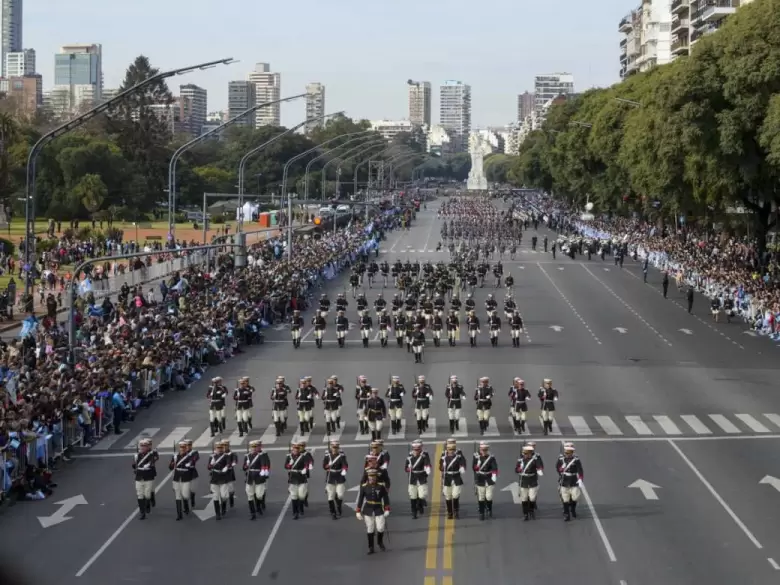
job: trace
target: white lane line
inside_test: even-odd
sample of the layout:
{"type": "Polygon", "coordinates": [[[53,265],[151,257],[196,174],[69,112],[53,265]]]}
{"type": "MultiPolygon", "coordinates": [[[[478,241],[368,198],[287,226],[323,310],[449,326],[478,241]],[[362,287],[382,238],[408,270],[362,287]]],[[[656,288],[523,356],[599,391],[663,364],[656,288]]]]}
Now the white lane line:
{"type": "Polygon", "coordinates": [[[772,558],[768,558],[767,560],[774,570],[776,570],[780,571],[780,565],[772,558]]]}
{"type": "Polygon", "coordinates": [[[424,252],[428,247],[429,242],[432,234],[433,228],[436,222],[435,221],[435,216],[431,218],[430,224],[427,236],[424,246],[421,252],[424,252]]]}
{"type": "MultiPolygon", "coordinates": [[[[276,537],[291,505],[291,498],[288,496],[281,510],[267,539],[251,574],[252,577],[257,577],[262,569],[264,563],[270,551],[276,537]]],[[[310,452],[314,455],[316,448],[312,448],[310,452]]]]}
{"type": "MultiPolygon", "coordinates": [[[[77,578],[83,576],[90,568],[122,533],[135,518],[139,514],[139,510],[136,508],[117,529],[101,546],[98,550],[81,568],[75,575],[77,578]]],[[[159,493],[162,488],[170,481],[173,476],[173,472],[169,472],[160,482],[155,489],[155,494],[159,493]]],[[[124,454],[117,454],[125,456],[124,454]]]]}
{"type": "Polygon", "coordinates": [[[575,315],[581,322],[597,343],[597,344],[602,345],[602,343],[576,309],[542,266],[539,262],[537,265],[542,272],[575,315]]]}
{"type": "Polygon", "coordinates": [[[101,451],[108,450],[116,443],[123,439],[127,439],[127,433],[122,433],[118,434],[113,432],[109,435],[107,435],[102,438],[99,443],[95,444],[91,449],[93,451],[101,451]]]}
{"type": "Polygon", "coordinates": [[[314,330],[314,326],[313,326],[301,337],[301,341],[306,341],[307,338],[312,334],[314,330]]]}
{"type": "Polygon", "coordinates": [[[260,439],[263,445],[275,444],[277,440],[275,424],[271,423],[266,429],[260,439]]]}
{"type": "Polygon", "coordinates": [[[689,425],[694,432],[700,435],[711,435],[712,433],[710,429],[695,415],[681,415],[681,419],[687,424],[689,425]]]}
{"type": "Polygon", "coordinates": [[[205,448],[210,446],[212,442],[211,429],[207,428],[193,443],[193,448],[205,448]]]}
{"type": "Polygon", "coordinates": [[[402,418],[401,423],[401,429],[399,433],[393,434],[391,433],[388,438],[390,440],[404,440],[406,435],[406,420],[402,418]]]}
{"type": "Polygon", "coordinates": [[[496,437],[500,436],[500,432],[495,417],[489,417],[489,423],[484,435],[486,437],[496,437]]]}
{"type": "Polygon", "coordinates": [[[556,420],[552,420],[551,422],[552,430],[550,434],[554,436],[558,436],[562,435],[562,433],[560,429],[556,420]]]}
{"type": "Polygon", "coordinates": [[[468,430],[467,419],[466,417],[460,417],[458,421],[458,429],[454,431],[453,436],[455,438],[467,438],[468,434],[468,430]]]}
{"type": "Polygon", "coordinates": [[[631,425],[638,435],[653,435],[653,433],[649,426],[641,420],[641,417],[632,415],[624,416],[629,425],[631,425]]]}
{"type": "Polygon", "coordinates": [[[664,432],[668,435],[680,435],[683,433],[676,424],[672,421],[670,417],[663,415],[655,415],[654,418],[664,432]]]}
{"type": "Polygon", "coordinates": [[[172,445],[177,448],[179,441],[185,438],[187,434],[192,430],[192,427],[176,427],[167,437],[159,441],[157,445],[164,446],[172,445]]]}
{"type": "Polygon", "coordinates": [[[665,343],[670,347],[673,345],[653,326],[645,319],[632,307],[618,295],[602,280],[598,277],[584,264],[580,262],[580,266],[585,269],[585,271],[599,283],[615,298],[621,303],[636,317],[647,327],[665,343]]]}
{"type": "Polygon", "coordinates": [[[675,440],[667,439],[668,444],[673,448],[710,493],[754,545],[758,549],[764,549],[761,544],[742,521],[725,501],[718,493],[705,477],[675,442],[675,440]]]}
{"type": "Polygon", "coordinates": [[[235,429],[228,438],[228,440],[231,446],[236,445],[241,445],[245,439],[243,434],[237,429],[235,429]]]}
{"type": "Polygon", "coordinates": [[[747,414],[736,414],[735,416],[740,420],[754,432],[759,433],[771,433],[770,429],[761,423],[756,419],[752,416],[747,414]]]}
{"type": "Polygon", "coordinates": [[[608,436],[622,436],[623,434],[622,430],[619,428],[609,416],[594,416],[595,419],[605,432],[608,436]]]}
{"type": "Polygon", "coordinates": [[[160,430],[159,428],[144,428],[129,444],[124,447],[126,449],[136,449],[138,446],[138,444],[142,439],[154,437],[160,430]]]}
{"type": "Polygon", "coordinates": [[[584,417],[578,416],[569,416],[569,420],[574,431],[577,435],[584,436],[588,436],[593,434],[584,417]]]}
{"type": "Polygon", "coordinates": [[[725,432],[731,434],[738,434],[742,431],[735,425],[728,420],[725,416],[718,414],[710,414],[709,416],[712,421],[717,425],[725,432]]]}
{"type": "Polygon", "coordinates": [[[342,421],[341,428],[337,427],[333,433],[329,435],[327,434],[324,435],[322,441],[324,443],[330,443],[330,441],[340,441],[342,435],[347,425],[342,421]]]}
{"type": "Polygon", "coordinates": [[[765,413],[763,416],[769,420],[771,422],[778,427],[780,427],[780,415],[771,413],[765,413]]]}
{"type": "Polygon", "coordinates": [[[421,434],[419,438],[426,439],[436,439],[436,419],[433,417],[429,417],[429,430],[421,434]]]}

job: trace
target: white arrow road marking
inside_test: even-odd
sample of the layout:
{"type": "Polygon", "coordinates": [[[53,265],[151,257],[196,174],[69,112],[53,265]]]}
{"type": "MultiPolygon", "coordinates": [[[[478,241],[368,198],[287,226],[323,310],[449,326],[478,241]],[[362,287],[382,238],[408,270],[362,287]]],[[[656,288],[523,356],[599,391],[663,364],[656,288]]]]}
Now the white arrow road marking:
{"type": "Polygon", "coordinates": [[[79,505],[87,505],[88,503],[83,495],[81,494],[57,502],[53,505],[60,506],[58,510],[49,516],[43,517],[37,517],[42,527],[46,528],[54,526],[72,519],[73,518],[66,515],[79,505]]]}
{"type": "Polygon", "coordinates": [[[281,331],[287,328],[287,325],[283,324],[280,324],[274,327],[275,332],[276,331],[281,331]]]}
{"type": "Polygon", "coordinates": [[[201,497],[204,499],[208,499],[210,501],[205,508],[201,510],[193,510],[194,514],[202,521],[206,521],[215,517],[216,513],[213,506],[213,497],[210,495],[206,495],[201,497]]]}
{"type": "Polygon", "coordinates": [[[560,271],[563,271],[564,269],[564,267],[558,267],[559,272],[560,271]]]}
{"type": "Polygon", "coordinates": [[[757,337],[758,334],[754,331],[750,330],[746,330],[742,333],[753,337],[757,337]]]}
{"type": "Polygon", "coordinates": [[[765,484],[771,486],[779,492],[780,492],[780,479],[774,477],[769,475],[768,475],[759,481],[760,486],[765,484]]]}
{"type": "MultiPolygon", "coordinates": [[[[354,510],[356,510],[357,506],[357,496],[356,496],[355,500],[351,502],[345,502],[346,506],[354,510]]],[[[347,492],[358,492],[360,488],[360,486],[355,486],[353,487],[348,489],[347,492]]]]}
{"type": "Polygon", "coordinates": [[[691,335],[694,333],[689,329],[679,329],[679,331],[686,334],[687,335],[691,335]]]}
{"type": "Polygon", "coordinates": [[[622,327],[617,327],[613,329],[613,330],[623,334],[627,333],[627,329],[622,327]]]}
{"type": "Polygon", "coordinates": [[[510,484],[501,490],[503,492],[509,491],[512,496],[514,504],[521,505],[522,501],[519,495],[518,482],[513,482],[515,483],[510,484]]]}
{"type": "Polygon", "coordinates": [[[627,486],[628,488],[637,489],[642,493],[646,500],[659,500],[658,496],[654,491],[662,488],[648,481],[642,479],[638,479],[631,484],[627,486]]]}
{"type": "Polygon", "coordinates": [[[551,325],[549,328],[557,332],[561,332],[563,329],[563,327],[561,326],[555,325],[551,325]]]}
{"type": "Polygon", "coordinates": [[[517,267],[521,270],[524,270],[525,268],[525,266],[521,265],[520,265],[517,267]]]}
{"type": "Polygon", "coordinates": [[[603,268],[603,270],[608,272],[609,271],[611,270],[608,268],[603,268]]]}

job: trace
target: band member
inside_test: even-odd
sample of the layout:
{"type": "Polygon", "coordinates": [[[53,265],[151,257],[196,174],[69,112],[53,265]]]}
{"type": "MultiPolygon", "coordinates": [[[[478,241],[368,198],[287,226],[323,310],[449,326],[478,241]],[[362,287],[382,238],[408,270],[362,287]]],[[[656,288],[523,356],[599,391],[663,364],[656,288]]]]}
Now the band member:
{"type": "Polygon", "coordinates": [[[209,401],[209,417],[212,438],[218,433],[224,431],[226,427],[225,420],[226,416],[225,412],[226,400],[228,394],[228,390],[222,383],[222,377],[217,376],[212,379],[212,383],[207,392],[207,398],[209,401]]]}
{"type": "Polygon", "coordinates": [[[488,317],[488,321],[490,333],[490,337],[491,343],[494,347],[498,347],[499,336],[501,328],[501,320],[496,310],[493,310],[488,317]]]}
{"type": "Polygon", "coordinates": [[[154,481],[157,475],[156,468],[156,463],[159,459],[159,455],[157,451],[152,448],[152,440],[147,438],[139,441],[139,448],[133,459],[132,468],[134,472],[135,484],[135,488],[140,515],[140,519],[144,520],[154,504],[154,481]]]}
{"type": "MultiPolygon", "coordinates": [[[[327,310],[321,310],[312,318],[312,324],[314,327],[314,334],[316,346],[322,348],[324,333],[327,327],[327,319],[326,321],[327,310]]],[[[320,302],[322,309],[322,299],[320,302]]]]}
{"type": "Polygon", "coordinates": [[[513,385],[509,390],[509,396],[511,404],[511,408],[514,430],[518,433],[524,433],[526,429],[526,417],[528,409],[527,401],[531,399],[530,392],[525,388],[524,381],[517,376],[513,381],[513,385]]]}
{"type": "Polygon", "coordinates": [[[401,433],[403,422],[403,398],[405,394],[405,389],[398,376],[391,376],[391,384],[387,387],[386,396],[388,400],[388,411],[391,422],[391,434],[401,433]]]}
{"type": "Polygon", "coordinates": [[[415,386],[413,392],[413,398],[415,401],[415,414],[417,422],[418,432],[420,434],[428,430],[429,410],[431,405],[431,401],[433,397],[433,391],[430,385],[426,382],[424,374],[418,377],[418,382],[415,386]]]}
{"type": "Polygon", "coordinates": [[[233,397],[235,402],[235,412],[237,424],[239,432],[239,437],[243,437],[245,433],[249,435],[249,430],[253,405],[252,401],[253,393],[249,385],[249,377],[244,377],[239,382],[239,386],[235,389],[233,397]]]}
{"type": "Polygon", "coordinates": [[[293,311],[293,316],[290,323],[291,331],[291,335],[293,344],[296,349],[300,347],[302,330],[304,326],[304,320],[299,310],[293,311]]]}
{"type": "Polygon", "coordinates": [[[254,440],[249,443],[249,451],[245,456],[243,464],[243,470],[246,475],[246,486],[245,486],[250,512],[250,519],[255,520],[257,514],[263,515],[263,511],[265,507],[266,486],[270,473],[271,465],[269,455],[262,450],[262,444],[260,440],[254,440]]]}
{"type": "Polygon", "coordinates": [[[298,443],[292,443],[290,453],[286,455],[284,466],[288,473],[288,490],[292,505],[293,519],[298,519],[304,512],[304,501],[308,494],[308,478],[312,467],[307,462],[306,454],[298,443]]]}
{"type": "Polygon", "coordinates": [[[459,500],[461,495],[462,487],[464,483],[463,476],[466,470],[466,461],[461,451],[457,447],[457,442],[453,439],[448,439],[445,446],[445,450],[439,462],[439,470],[442,475],[443,494],[445,498],[448,518],[459,518],[459,500]]]}
{"type": "Polygon", "coordinates": [[[447,317],[446,323],[449,343],[450,346],[455,346],[456,342],[459,338],[460,326],[460,321],[455,309],[452,309],[447,317]]]}
{"type": "Polygon", "coordinates": [[[312,378],[308,376],[301,379],[299,387],[296,393],[297,410],[299,421],[299,431],[302,435],[310,432],[314,426],[313,416],[315,399],[319,396],[317,389],[311,384],[312,378]]]}
{"type": "Polygon", "coordinates": [[[365,521],[368,543],[368,554],[374,554],[375,532],[378,545],[381,551],[385,551],[384,540],[384,534],[386,526],[386,519],[390,513],[390,502],[388,489],[379,483],[376,470],[371,469],[366,472],[366,481],[361,486],[356,508],[358,521],[365,521]]]}
{"type": "Polygon", "coordinates": [[[577,518],[576,509],[577,504],[581,491],[582,483],[584,479],[584,470],[581,461],[575,454],[575,447],[573,443],[569,442],[564,444],[563,453],[559,457],[556,464],[556,469],[559,475],[559,493],[563,504],[564,520],[569,522],[572,517],[577,518]]]}
{"type": "Polygon", "coordinates": [[[345,338],[349,330],[349,321],[345,314],[345,311],[339,310],[335,321],[337,333],[337,339],[339,347],[345,347],[345,338]]]}
{"type": "Polygon", "coordinates": [[[390,490],[391,484],[388,469],[379,466],[379,456],[372,453],[365,456],[365,466],[363,475],[361,479],[361,483],[365,483],[367,480],[367,472],[373,470],[377,473],[378,483],[390,490]]]}
{"type": "Polygon", "coordinates": [[[372,441],[380,439],[383,425],[383,421],[387,416],[387,409],[384,400],[378,395],[378,388],[371,388],[371,396],[366,402],[365,411],[365,415],[371,434],[372,441]]]}
{"type": "Polygon", "coordinates": [[[477,336],[480,332],[480,322],[474,311],[470,311],[467,317],[466,322],[468,328],[470,340],[470,346],[475,347],[477,344],[477,336]]]}
{"type": "Polygon", "coordinates": [[[210,473],[210,489],[212,496],[214,509],[216,513],[216,520],[221,520],[227,510],[227,504],[229,497],[229,489],[230,475],[233,470],[230,459],[230,455],[225,452],[225,446],[222,441],[218,441],[214,446],[215,450],[209,460],[207,467],[210,473]]]}
{"type": "Polygon", "coordinates": [[[474,481],[476,486],[479,508],[479,514],[480,520],[484,520],[486,515],[491,519],[493,515],[492,504],[494,486],[496,482],[498,473],[498,468],[496,459],[489,451],[489,443],[483,441],[480,443],[478,453],[475,453],[473,459],[474,481]]]}
{"type": "Polygon", "coordinates": [[[533,446],[527,444],[523,446],[521,456],[517,462],[515,471],[519,475],[518,488],[524,516],[524,520],[535,519],[536,501],[539,488],[538,483],[539,477],[543,476],[543,463],[540,455],[536,454],[533,446]]]}
{"type": "Polygon", "coordinates": [[[328,380],[321,397],[324,409],[324,416],[326,424],[326,432],[328,436],[336,432],[337,423],[337,419],[339,411],[339,404],[341,400],[341,394],[336,385],[336,379],[332,375],[328,380]]]}
{"type": "Polygon", "coordinates": [[[428,478],[431,473],[431,463],[429,454],[423,450],[423,444],[421,440],[417,440],[412,443],[410,452],[406,460],[405,467],[405,471],[408,476],[408,494],[410,499],[412,514],[413,518],[417,518],[419,514],[424,514],[424,510],[427,504],[428,488],[428,478]]]}
{"type": "Polygon", "coordinates": [[[168,467],[173,473],[172,481],[176,504],[177,518],[177,522],[183,519],[182,511],[186,514],[190,514],[190,503],[192,495],[191,488],[191,483],[193,479],[195,468],[195,461],[193,457],[193,452],[189,450],[187,441],[180,441],[178,445],[179,449],[179,453],[173,455],[168,467]]]}
{"type": "Polygon", "coordinates": [[[371,388],[367,381],[366,377],[361,375],[357,377],[357,382],[355,390],[355,397],[357,404],[357,416],[359,424],[360,435],[368,435],[369,431],[365,413],[366,411],[366,404],[371,395],[371,388]]]}
{"type": "Polygon", "coordinates": [[[511,329],[511,335],[514,348],[515,347],[520,347],[520,336],[523,331],[524,327],[524,323],[519,311],[515,308],[509,320],[509,322],[511,329]]]}
{"type": "Polygon", "coordinates": [[[463,386],[459,384],[457,376],[453,375],[450,378],[450,382],[445,391],[445,396],[447,400],[447,404],[450,432],[460,431],[459,425],[462,402],[466,396],[463,386]]]}
{"type": "Polygon", "coordinates": [[[194,511],[195,507],[197,485],[197,480],[199,476],[197,468],[197,464],[200,458],[200,455],[198,451],[193,449],[193,441],[189,439],[185,439],[183,442],[187,445],[187,451],[190,455],[190,459],[193,463],[192,468],[192,476],[190,484],[190,506],[194,511]]]}
{"type": "Polygon", "coordinates": [[[423,363],[423,353],[425,345],[425,335],[422,324],[415,324],[415,330],[412,339],[412,348],[415,359],[415,363],[423,363]]]}
{"type": "Polygon", "coordinates": [[[553,431],[553,424],[555,417],[555,412],[556,408],[555,403],[558,399],[558,391],[552,387],[552,379],[544,379],[543,383],[538,392],[538,397],[540,401],[541,412],[540,419],[543,424],[544,430],[544,436],[553,431]]]}
{"type": "Polygon", "coordinates": [[[391,317],[387,313],[386,309],[384,307],[379,313],[378,317],[378,321],[380,338],[380,342],[382,347],[386,347],[388,342],[388,337],[389,331],[392,327],[392,321],[391,317]]]}
{"type": "Polygon", "coordinates": [[[289,396],[291,392],[290,386],[286,385],[284,376],[277,376],[275,387],[271,390],[272,413],[272,417],[276,432],[277,437],[281,436],[283,431],[286,430],[288,414],[287,410],[289,403],[289,396]]]}
{"type": "Polygon", "coordinates": [[[369,343],[369,337],[373,330],[373,320],[371,316],[368,311],[364,311],[360,318],[360,326],[361,336],[362,342],[364,347],[368,347],[369,343]]]}
{"type": "Polygon", "coordinates": [[[481,435],[484,435],[489,425],[490,413],[492,406],[492,401],[494,394],[494,390],[489,381],[489,377],[483,377],[479,379],[479,384],[475,391],[474,400],[475,398],[477,416],[481,435]]]}
{"type": "Polygon", "coordinates": [[[331,515],[334,520],[340,518],[342,514],[342,506],[346,490],[346,479],[348,468],[348,463],[345,453],[341,450],[339,441],[331,441],[329,451],[325,456],[323,462],[323,468],[326,473],[325,482],[325,486],[329,509],[331,515]]]}

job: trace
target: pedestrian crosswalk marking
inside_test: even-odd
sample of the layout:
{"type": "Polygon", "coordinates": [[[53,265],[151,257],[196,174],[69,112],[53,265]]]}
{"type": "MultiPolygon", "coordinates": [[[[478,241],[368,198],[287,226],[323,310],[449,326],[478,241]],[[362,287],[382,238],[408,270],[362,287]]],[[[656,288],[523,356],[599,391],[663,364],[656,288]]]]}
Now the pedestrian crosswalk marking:
{"type": "Polygon", "coordinates": [[[663,415],[657,415],[653,417],[667,435],[680,435],[683,433],[678,426],[672,421],[670,417],[663,415]]]}
{"type": "Polygon", "coordinates": [[[622,436],[623,432],[609,416],[594,416],[595,419],[605,432],[608,436],[622,436]]]}
{"type": "Polygon", "coordinates": [[[126,434],[120,433],[112,433],[106,436],[99,442],[92,447],[92,450],[96,450],[101,451],[108,450],[116,443],[123,439],[126,439],[126,434]]]}
{"type": "Polygon", "coordinates": [[[343,433],[346,428],[346,424],[343,420],[341,423],[341,427],[336,427],[334,432],[329,435],[326,433],[323,438],[323,443],[328,443],[331,441],[340,441],[343,433]]]}
{"type": "Polygon", "coordinates": [[[556,420],[552,420],[551,422],[552,430],[550,434],[555,436],[559,436],[563,434],[562,433],[560,429],[556,420]]]}
{"type": "Polygon", "coordinates": [[[740,429],[728,420],[725,416],[718,414],[710,414],[709,416],[711,420],[721,428],[725,432],[729,434],[737,434],[741,433],[740,429]]]}
{"type": "Polygon", "coordinates": [[[754,432],[759,433],[767,433],[771,432],[769,428],[764,425],[756,419],[750,415],[746,414],[736,414],[735,416],[740,420],[754,432]]]}
{"type": "Polygon", "coordinates": [[[370,431],[366,434],[361,433],[359,429],[355,439],[356,442],[365,442],[370,440],[371,436],[370,431]]]}
{"type": "Polygon", "coordinates": [[[639,416],[630,415],[625,417],[628,424],[632,426],[636,432],[640,435],[652,435],[653,433],[649,426],[644,422],[643,422],[639,416]]]}
{"type": "Polygon", "coordinates": [[[769,420],[771,422],[777,426],[780,427],[780,415],[776,414],[769,413],[769,414],[765,413],[763,416],[769,420]]]}
{"type": "Polygon", "coordinates": [[[704,435],[708,435],[712,434],[711,430],[695,415],[681,415],[681,419],[690,426],[693,431],[697,434],[704,435]]]}
{"type": "Polygon", "coordinates": [[[576,434],[582,436],[588,436],[593,434],[584,417],[578,416],[570,416],[569,419],[573,429],[576,434]]]}
{"type": "Polygon", "coordinates": [[[197,449],[209,447],[212,444],[211,429],[207,428],[193,443],[193,448],[197,449]]]}
{"type": "Polygon", "coordinates": [[[406,437],[406,420],[402,418],[401,423],[401,428],[400,432],[394,434],[388,431],[387,437],[391,439],[398,440],[404,440],[406,437]]]}
{"type": "Polygon", "coordinates": [[[191,431],[192,427],[176,427],[168,436],[161,440],[160,439],[159,445],[162,447],[166,447],[171,445],[177,447],[179,442],[186,437],[187,433],[191,431]]]}
{"type": "Polygon", "coordinates": [[[235,429],[228,438],[230,445],[235,445],[243,443],[243,436],[238,429],[235,429]]]}
{"type": "Polygon", "coordinates": [[[489,417],[488,426],[485,432],[484,436],[489,437],[496,437],[500,436],[500,432],[495,417],[489,417]]]}
{"type": "Polygon", "coordinates": [[[454,431],[453,436],[455,438],[465,438],[468,436],[467,425],[467,418],[464,417],[460,417],[458,423],[459,429],[454,431]]]}
{"type": "Polygon", "coordinates": [[[300,426],[293,435],[292,443],[303,442],[309,442],[311,436],[311,432],[305,433],[300,433],[300,426]]]}
{"type": "Polygon", "coordinates": [[[125,446],[125,449],[133,449],[137,448],[138,444],[142,439],[149,438],[153,438],[160,430],[160,428],[144,428],[129,444],[125,446]]]}
{"type": "Polygon", "coordinates": [[[271,423],[266,429],[260,439],[263,445],[275,444],[277,440],[275,424],[271,423]]]}
{"type": "Polygon", "coordinates": [[[426,439],[436,439],[436,418],[430,416],[428,430],[420,435],[421,438],[426,439]]]}

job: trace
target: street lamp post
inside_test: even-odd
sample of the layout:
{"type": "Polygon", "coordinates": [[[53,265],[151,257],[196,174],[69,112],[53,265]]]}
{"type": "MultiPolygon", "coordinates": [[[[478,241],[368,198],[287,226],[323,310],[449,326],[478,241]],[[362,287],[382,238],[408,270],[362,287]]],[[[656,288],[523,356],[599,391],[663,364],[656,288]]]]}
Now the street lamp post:
{"type": "Polygon", "coordinates": [[[309,199],[309,187],[308,176],[313,163],[327,156],[331,153],[348,145],[354,142],[363,140],[368,138],[368,141],[362,143],[358,146],[363,146],[374,139],[374,137],[366,137],[364,134],[350,139],[340,144],[321,153],[309,161],[305,167],[304,176],[304,198],[309,199]]]}
{"type": "MultiPolygon", "coordinates": [[[[197,70],[203,70],[220,65],[227,65],[234,62],[233,58],[227,58],[159,73],[119,93],[111,99],[74,118],[45,134],[33,145],[28,154],[26,173],[25,206],[26,227],[25,232],[25,264],[30,266],[32,246],[35,239],[35,229],[36,167],[37,159],[43,147],[55,139],[74,130],[97,116],[110,110],[116,105],[132,95],[147,87],[163,80],[197,70]]],[[[32,284],[32,279],[28,276],[25,280],[25,294],[29,294],[32,284]]]]}
{"type": "MultiPolygon", "coordinates": [[[[341,163],[337,168],[337,176],[340,177],[342,164],[362,154],[379,146],[385,145],[386,143],[385,138],[380,138],[382,139],[372,143],[361,144],[350,149],[340,156],[334,157],[326,162],[323,166],[322,171],[322,185],[321,189],[323,201],[325,200],[326,185],[327,179],[327,169],[330,164],[337,161],[341,163]]],[[[338,198],[338,188],[335,194],[338,198]]]]}
{"type": "Polygon", "coordinates": [[[615,97],[614,100],[623,103],[634,106],[635,107],[641,107],[642,105],[641,103],[636,101],[623,98],[615,97]]]}
{"type": "Polygon", "coordinates": [[[400,154],[392,158],[388,161],[390,166],[388,176],[387,175],[389,189],[393,189],[393,182],[395,167],[408,161],[405,159],[411,159],[420,155],[420,153],[416,153],[408,153],[400,154]]]}
{"type": "MultiPolygon", "coordinates": [[[[356,196],[357,195],[358,181],[358,174],[360,167],[372,160],[372,157],[369,157],[356,165],[354,170],[353,177],[353,195],[356,196]]],[[[392,144],[374,156],[376,156],[376,158],[380,158],[390,153],[390,151],[398,145],[392,144]]]]}
{"type": "Polygon", "coordinates": [[[264,107],[305,97],[308,94],[304,93],[258,104],[244,111],[220,125],[199,136],[194,138],[177,149],[172,156],[169,165],[168,190],[169,203],[168,208],[169,237],[172,243],[174,237],[175,226],[176,184],[176,164],[179,158],[182,154],[193,146],[203,141],[210,136],[219,132],[237,121],[258,110],[264,107]]]}

